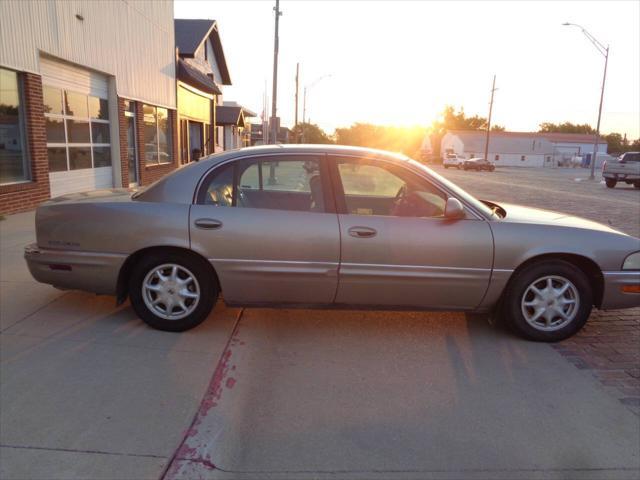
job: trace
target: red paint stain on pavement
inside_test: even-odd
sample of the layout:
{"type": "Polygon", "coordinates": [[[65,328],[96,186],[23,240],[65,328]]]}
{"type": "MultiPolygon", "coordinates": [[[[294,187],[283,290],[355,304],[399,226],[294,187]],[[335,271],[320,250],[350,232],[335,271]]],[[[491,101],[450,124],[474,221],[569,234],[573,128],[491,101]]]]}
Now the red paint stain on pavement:
{"type": "Polygon", "coordinates": [[[191,463],[198,463],[212,469],[216,468],[214,463],[209,459],[205,451],[209,445],[198,445],[197,441],[191,446],[189,439],[197,440],[198,428],[211,409],[218,405],[224,388],[232,389],[237,381],[234,377],[227,378],[229,371],[237,369],[235,365],[231,366],[230,361],[233,351],[233,347],[238,345],[238,329],[242,312],[241,312],[231,335],[217,365],[201,403],[191,425],[186,431],[182,442],[174,454],[162,479],[172,479],[179,473],[181,461],[185,460],[191,463]]]}

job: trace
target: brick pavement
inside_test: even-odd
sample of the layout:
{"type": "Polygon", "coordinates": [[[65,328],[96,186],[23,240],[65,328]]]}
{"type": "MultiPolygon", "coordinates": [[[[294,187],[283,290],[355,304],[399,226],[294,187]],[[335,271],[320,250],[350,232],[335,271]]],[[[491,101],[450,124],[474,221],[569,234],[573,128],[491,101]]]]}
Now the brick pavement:
{"type": "MultiPolygon", "coordinates": [[[[636,236],[640,235],[640,191],[629,187],[608,189],[601,183],[587,181],[588,172],[578,169],[557,169],[553,170],[508,168],[500,169],[493,173],[464,172],[436,167],[435,170],[477,196],[497,201],[518,203],[535,207],[562,211],[604,223],[636,236]]],[[[576,336],[552,346],[578,369],[590,371],[608,391],[640,416],[640,308],[626,310],[608,311],[594,310],[586,325],[576,336]]]]}

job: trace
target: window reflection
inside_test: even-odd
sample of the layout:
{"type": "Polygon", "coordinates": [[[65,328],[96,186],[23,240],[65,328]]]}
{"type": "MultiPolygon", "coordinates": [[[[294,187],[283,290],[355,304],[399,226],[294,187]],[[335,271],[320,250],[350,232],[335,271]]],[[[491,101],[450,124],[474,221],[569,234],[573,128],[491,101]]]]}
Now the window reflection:
{"type": "Polygon", "coordinates": [[[28,180],[27,157],[24,142],[23,115],[20,97],[19,77],[16,72],[0,68],[0,184],[9,183],[28,180]]]}

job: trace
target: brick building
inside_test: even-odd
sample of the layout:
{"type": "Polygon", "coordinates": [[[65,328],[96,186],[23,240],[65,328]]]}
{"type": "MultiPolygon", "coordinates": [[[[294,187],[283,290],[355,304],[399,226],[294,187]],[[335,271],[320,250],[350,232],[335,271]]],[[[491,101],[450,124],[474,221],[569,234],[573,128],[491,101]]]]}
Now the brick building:
{"type": "Polygon", "coordinates": [[[172,1],[117,0],[108,2],[50,0],[46,2],[9,0],[0,2],[0,214],[29,210],[50,197],[100,188],[145,185],[176,168],[179,164],[176,80],[176,57],[172,1]]]}

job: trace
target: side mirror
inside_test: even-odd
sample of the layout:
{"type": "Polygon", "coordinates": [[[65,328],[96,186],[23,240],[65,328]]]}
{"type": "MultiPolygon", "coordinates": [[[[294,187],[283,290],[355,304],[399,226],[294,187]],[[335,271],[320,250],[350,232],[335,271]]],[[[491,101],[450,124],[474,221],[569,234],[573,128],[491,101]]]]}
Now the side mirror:
{"type": "Polygon", "coordinates": [[[453,197],[449,197],[446,202],[445,210],[444,214],[445,218],[450,219],[459,219],[464,218],[465,214],[463,205],[458,199],[453,197]]]}

